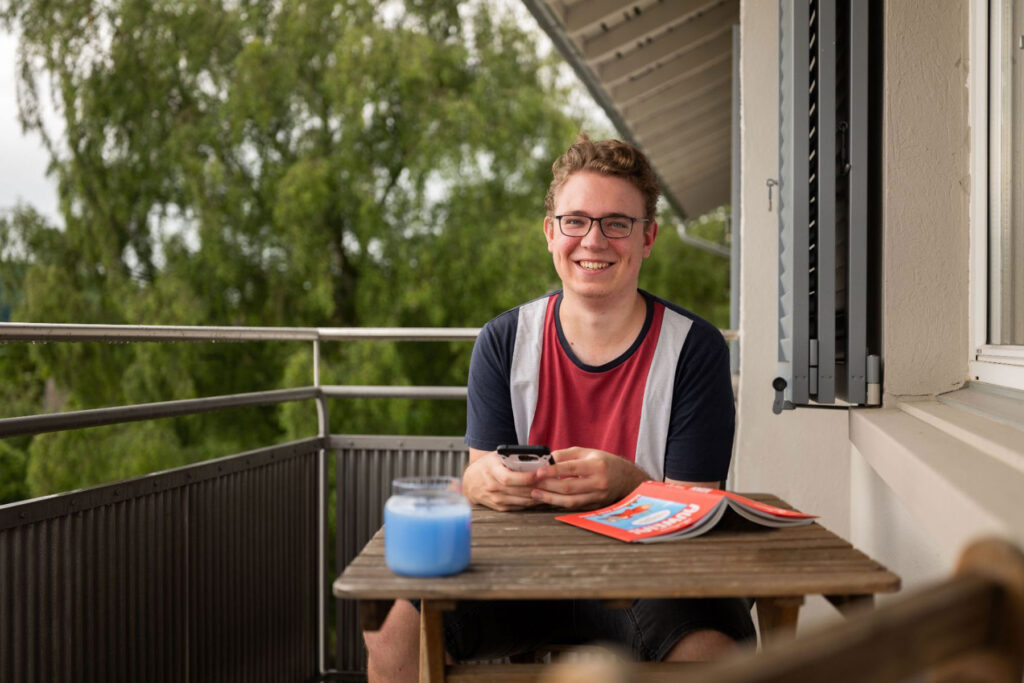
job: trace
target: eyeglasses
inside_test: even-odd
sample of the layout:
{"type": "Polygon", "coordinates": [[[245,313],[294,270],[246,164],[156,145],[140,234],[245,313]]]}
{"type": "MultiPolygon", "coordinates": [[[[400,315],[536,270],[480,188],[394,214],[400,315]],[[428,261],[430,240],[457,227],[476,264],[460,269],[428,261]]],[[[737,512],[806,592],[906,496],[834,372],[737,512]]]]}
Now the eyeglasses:
{"type": "Polygon", "coordinates": [[[622,239],[630,236],[634,223],[645,223],[651,220],[624,216],[615,216],[593,217],[582,215],[564,214],[555,216],[562,234],[569,237],[584,237],[589,233],[595,222],[599,225],[599,228],[604,236],[609,239],[622,239]]]}

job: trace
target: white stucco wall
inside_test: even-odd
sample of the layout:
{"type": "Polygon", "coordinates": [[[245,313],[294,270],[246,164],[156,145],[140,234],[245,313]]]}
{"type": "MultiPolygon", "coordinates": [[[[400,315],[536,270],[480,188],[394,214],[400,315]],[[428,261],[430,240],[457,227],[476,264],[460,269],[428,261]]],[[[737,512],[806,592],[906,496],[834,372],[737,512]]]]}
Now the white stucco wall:
{"type": "MultiPolygon", "coordinates": [[[[854,493],[851,497],[851,540],[858,548],[872,557],[884,560],[885,565],[900,575],[904,589],[915,587],[945,577],[955,564],[959,550],[934,540],[922,530],[920,522],[893,492],[857,449],[853,448],[851,454],[851,487],[854,493]]],[[[884,602],[884,595],[877,602],[884,602]]]]}
{"type": "MultiPolygon", "coordinates": [[[[845,411],[797,410],[774,415],[771,410],[774,394],[770,384],[776,375],[777,267],[777,193],[769,210],[766,180],[778,176],[777,89],[778,3],[764,0],[744,0],[741,4],[741,156],[742,160],[741,227],[742,252],[740,325],[741,337],[741,364],[736,457],[733,472],[733,488],[743,491],[766,491],[776,494],[799,508],[820,515],[824,525],[844,537],[849,536],[849,445],[845,411]]],[[[834,610],[819,598],[809,600],[800,618],[802,628],[832,617],[834,610]]]]}
{"type": "Polygon", "coordinates": [[[774,394],[770,384],[776,375],[777,247],[777,196],[769,211],[766,179],[777,177],[777,62],[778,12],[776,3],[752,0],[741,5],[741,101],[742,189],[741,222],[742,257],[740,327],[742,340],[737,449],[733,478],[736,489],[773,491],[793,504],[821,515],[828,526],[842,535],[848,532],[848,447],[846,414],[841,411],[796,410],[774,415],[771,410],[774,394]]]}
{"type": "MultiPolygon", "coordinates": [[[[905,590],[948,575],[967,541],[981,534],[1011,530],[1019,513],[984,505],[955,470],[966,463],[996,485],[1016,486],[1018,473],[989,462],[969,434],[955,435],[926,426],[901,406],[901,397],[932,396],[960,387],[966,378],[969,353],[969,265],[970,137],[967,84],[970,29],[968,13],[971,0],[898,0],[882,3],[884,31],[882,266],[882,344],[885,409],[861,409],[855,413],[802,409],[773,416],[771,380],[776,373],[777,200],[769,212],[766,179],[777,176],[777,2],[741,1],[742,177],[741,366],[737,447],[733,481],[737,490],[770,490],[803,509],[822,515],[823,523],[902,576],[905,590]],[[955,498],[966,513],[941,525],[936,516],[955,498]]],[[[811,627],[828,618],[827,610],[809,602],[811,627]]]]}
{"type": "Polygon", "coordinates": [[[968,103],[969,29],[967,0],[906,0],[884,3],[883,181],[883,351],[884,391],[887,398],[903,395],[932,395],[954,390],[964,383],[967,373],[969,333],[969,202],[970,196],[968,103]]]}

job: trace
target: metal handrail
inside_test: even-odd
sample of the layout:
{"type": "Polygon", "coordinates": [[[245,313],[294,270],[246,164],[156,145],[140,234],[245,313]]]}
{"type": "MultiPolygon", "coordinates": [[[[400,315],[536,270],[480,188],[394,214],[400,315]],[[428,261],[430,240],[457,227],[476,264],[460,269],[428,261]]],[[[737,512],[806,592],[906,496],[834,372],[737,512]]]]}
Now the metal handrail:
{"type": "Polygon", "coordinates": [[[194,414],[244,406],[267,405],[318,398],[321,392],[315,387],[275,390],[209,397],[149,403],[0,419],[0,437],[4,437],[100,426],[121,423],[194,414]]]}
{"type": "Polygon", "coordinates": [[[324,385],[320,387],[323,396],[331,398],[392,398],[415,399],[448,400],[465,400],[467,396],[467,388],[463,386],[389,386],[367,385],[324,385]]]}
{"type": "Polygon", "coordinates": [[[9,322],[0,324],[0,341],[143,341],[147,342],[208,341],[212,342],[273,341],[362,340],[389,341],[473,341],[479,333],[479,328],[361,327],[266,327],[123,325],[27,323],[9,322]]]}
{"type": "MultiPolygon", "coordinates": [[[[478,336],[480,328],[370,327],[260,327],[228,326],[182,326],[71,324],[0,322],[0,341],[146,341],[150,342],[203,341],[217,342],[268,341],[366,340],[377,341],[472,341],[478,336]]],[[[725,329],[720,331],[727,341],[739,339],[739,331],[725,329]]]]}
{"type": "Polygon", "coordinates": [[[246,406],[267,405],[321,398],[391,398],[445,400],[466,400],[467,389],[463,386],[394,386],[326,385],[320,387],[316,386],[149,403],[0,419],[0,437],[6,437],[100,426],[128,422],[188,415],[246,406]]]}

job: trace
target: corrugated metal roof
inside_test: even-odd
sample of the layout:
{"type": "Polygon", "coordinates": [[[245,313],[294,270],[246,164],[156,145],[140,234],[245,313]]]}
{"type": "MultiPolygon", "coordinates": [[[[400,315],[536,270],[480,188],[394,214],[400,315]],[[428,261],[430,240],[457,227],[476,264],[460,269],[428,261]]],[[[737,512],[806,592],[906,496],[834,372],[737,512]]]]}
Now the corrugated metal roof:
{"type": "Polygon", "coordinates": [[[623,136],[646,152],[661,179],[666,198],[683,217],[693,217],[730,202],[732,66],[732,27],[739,22],[739,0],[523,0],[623,136]]]}

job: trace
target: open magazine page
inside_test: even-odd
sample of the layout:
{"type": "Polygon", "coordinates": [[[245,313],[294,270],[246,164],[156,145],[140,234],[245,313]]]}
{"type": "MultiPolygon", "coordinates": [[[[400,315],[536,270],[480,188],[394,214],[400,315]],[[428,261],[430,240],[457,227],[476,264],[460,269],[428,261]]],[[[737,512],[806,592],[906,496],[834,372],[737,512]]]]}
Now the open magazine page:
{"type": "Polygon", "coordinates": [[[759,525],[773,527],[791,526],[811,523],[815,516],[766,504],[722,490],[659,482],[647,481],[619,502],[598,510],[559,516],[557,520],[628,542],[658,542],[692,537],[705,533],[716,525],[730,508],[740,516],[759,525]]]}
{"type": "Polygon", "coordinates": [[[628,542],[641,542],[655,540],[669,540],[661,537],[691,530],[695,536],[716,523],[726,509],[723,497],[708,490],[697,491],[665,486],[658,482],[645,482],[624,499],[608,507],[593,511],[560,516],[558,520],[628,542]]]}
{"type": "Polygon", "coordinates": [[[730,502],[737,511],[742,513],[744,511],[754,515],[761,519],[781,521],[794,520],[811,520],[817,516],[793,510],[777,507],[748,498],[732,492],[725,491],[721,494],[728,498],[730,502]]]}

